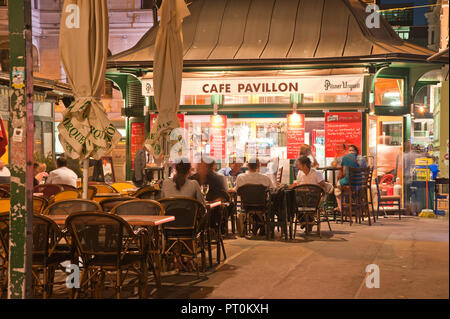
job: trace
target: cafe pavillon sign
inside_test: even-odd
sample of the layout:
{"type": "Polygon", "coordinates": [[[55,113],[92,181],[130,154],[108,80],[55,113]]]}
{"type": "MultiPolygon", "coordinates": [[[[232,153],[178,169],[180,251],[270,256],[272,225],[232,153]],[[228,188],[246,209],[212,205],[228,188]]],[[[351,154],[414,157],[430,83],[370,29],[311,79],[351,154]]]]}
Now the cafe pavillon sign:
{"type": "MultiPolygon", "coordinates": [[[[215,94],[226,95],[269,95],[299,93],[359,93],[363,92],[364,84],[364,75],[347,75],[345,76],[327,76],[305,77],[254,77],[232,78],[183,78],[182,85],[181,95],[211,95],[215,94]]],[[[144,79],[142,80],[143,96],[154,96],[153,79],[144,79]]]]}

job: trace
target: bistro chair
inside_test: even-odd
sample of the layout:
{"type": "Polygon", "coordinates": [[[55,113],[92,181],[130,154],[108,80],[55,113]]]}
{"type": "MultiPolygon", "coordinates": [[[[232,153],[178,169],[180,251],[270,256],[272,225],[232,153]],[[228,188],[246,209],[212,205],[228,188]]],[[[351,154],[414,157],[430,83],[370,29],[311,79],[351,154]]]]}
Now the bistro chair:
{"type": "Polygon", "coordinates": [[[349,184],[341,186],[342,192],[342,210],[347,217],[348,214],[350,221],[350,225],[352,225],[353,219],[353,215],[355,215],[355,221],[361,223],[361,219],[364,219],[364,215],[367,214],[368,220],[368,224],[371,225],[370,212],[368,208],[367,197],[367,182],[369,174],[369,168],[357,168],[349,167],[349,184]]]}
{"type": "Polygon", "coordinates": [[[164,208],[158,201],[149,200],[133,199],[120,203],[114,207],[111,211],[112,214],[123,215],[164,215],[164,208]]]}
{"type": "Polygon", "coordinates": [[[172,257],[177,258],[188,257],[192,258],[195,264],[198,278],[199,276],[199,264],[197,260],[198,254],[201,253],[202,271],[206,269],[205,242],[205,234],[207,223],[207,217],[205,206],[200,202],[194,199],[186,197],[170,197],[159,200],[167,215],[175,216],[175,221],[163,226],[163,235],[165,242],[163,253],[165,259],[172,257]]]}
{"type": "Polygon", "coordinates": [[[224,244],[222,231],[224,227],[224,224],[228,222],[228,215],[227,211],[230,204],[223,201],[219,206],[209,209],[209,222],[207,226],[207,239],[209,259],[210,267],[212,267],[212,256],[211,245],[216,245],[216,256],[217,264],[220,264],[221,260],[221,256],[223,252],[223,261],[227,258],[224,244]]]}
{"type": "Polygon", "coordinates": [[[259,227],[264,227],[266,238],[269,239],[269,231],[268,226],[269,216],[271,209],[271,205],[270,196],[268,188],[263,185],[253,184],[247,184],[238,188],[237,192],[241,199],[241,207],[245,210],[244,225],[244,234],[249,235],[251,231],[255,236],[259,227]]]}
{"type": "Polygon", "coordinates": [[[49,202],[49,204],[55,203],[63,200],[67,200],[81,198],[81,194],[78,190],[74,189],[76,190],[66,190],[54,195],[50,197],[49,202]]]}
{"type": "Polygon", "coordinates": [[[64,191],[63,187],[59,185],[55,184],[44,184],[40,185],[34,186],[33,193],[42,193],[44,198],[47,198],[45,199],[50,200],[51,196],[55,195],[63,191],[64,191]]]}
{"type": "Polygon", "coordinates": [[[124,194],[128,194],[127,191],[127,190],[131,189],[135,189],[136,187],[134,184],[130,183],[123,182],[121,183],[113,183],[111,186],[119,192],[124,194]]]}
{"type": "Polygon", "coordinates": [[[320,204],[319,212],[320,222],[317,227],[318,227],[319,234],[321,234],[321,229],[320,231],[321,223],[323,222],[327,222],[330,232],[332,232],[331,226],[329,221],[329,217],[328,213],[331,211],[334,211],[335,205],[334,187],[331,183],[325,182],[326,188],[320,204]]]}
{"type": "Polygon", "coordinates": [[[64,191],[72,190],[77,191],[77,188],[71,185],[63,184],[56,184],[62,187],[64,191]]]}
{"type": "Polygon", "coordinates": [[[0,198],[10,198],[10,192],[2,188],[0,188],[0,198]]]}
{"type": "Polygon", "coordinates": [[[0,201],[0,212],[9,212],[10,210],[10,200],[9,198],[5,199],[6,198],[1,198],[0,201]]]}
{"type": "Polygon", "coordinates": [[[132,196],[140,199],[144,199],[159,200],[161,195],[161,192],[153,186],[144,186],[135,192],[132,196]]]}
{"type": "Polygon", "coordinates": [[[10,193],[10,183],[6,183],[8,184],[0,184],[0,188],[10,193]]]}
{"type": "Polygon", "coordinates": [[[8,273],[9,251],[9,212],[0,213],[0,298],[2,298],[4,293],[6,294],[8,279],[8,273]]]}
{"type": "Polygon", "coordinates": [[[88,185],[93,187],[97,189],[97,194],[102,193],[119,193],[116,189],[111,186],[107,184],[91,184],[93,185],[88,185]]]}
{"type": "Polygon", "coordinates": [[[397,206],[398,208],[398,215],[400,220],[401,218],[401,196],[395,195],[381,195],[381,193],[379,187],[378,179],[376,177],[375,179],[376,185],[378,198],[377,203],[377,216],[379,216],[380,208],[380,207],[384,210],[384,215],[386,215],[384,207],[388,207],[397,206]]]}
{"type": "Polygon", "coordinates": [[[321,202],[325,192],[320,186],[316,185],[309,184],[305,184],[294,187],[297,209],[295,213],[294,232],[294,240],[296,234],[297,224],[304,226],[306,235],[310,235],[309,234],[315,224],[317,227],[317,232],[321,238],[320,225],[321,221],[319,209],[321,202]]]}
{"type": "Polygon", "coordinates": [[[71,254],[67,251],[62,251],[57,248],[58,245],[63,236],[57,224],[48,217],[40,215],[33,215],[33,245],[32,266],[33,288],[33,294],[37,296],[37,292],[41,287],[43,294],[43,298],[45,299],[51,296],[54,283],[54,274],[60,263],[71,259],[71,254]]]}
{"type": "MultiPolygon", "coordinates": [[[[373,221],[375,224],[376,220],[374,207],[373,200],[373,195],[371,187],[372,186],[373,176],[374,167],[373,166],[369,166],[368,170],[369,169],[367,177],[367,184],[366,188],[367,188],[365,195],[367,196],[366,199],[366,201],[367,205],[371,205],[370,207],[371,209],[373,221]]],[[[369,210],[369,206],[365,209],[369,210]]],[[[373,157],[371,156],[370,156],[369,159],[373,157]]]]}
{"type": "Polygon", "coordinates": [[[127,201],[134,200],[136,199],[134,197],[126,196],[127,197],[121,196],[123,197],[108,198],[104,199],[99,202],[99,204],[104,212],[111,212],[112,209],[119,204],[127,201]]]}
{"type": "Polygon", "coordinates": [[[43,215],[69,215],[75,212],[98,211],[102,211],[101,206],[97,202],[89,200],[79,199],[71,199],[67,200],[63,200],[50,205],[44,210],[43,215]]]}
{"type": "Polygon", "coordinates": [[[83,269],[80,281],[80,289],[76,289],[73,297],[77,298],[81,289],[87,291],[91,290],[91,297],[102,298],[105,280],[108,279],[114,284],[115,296],[118,300],[125,281],[129,273],[137,275],[138,281],[139,298],[146,298],[147,294],[148,244],[148,234],[146,229],[142,228],[135,233],[130,225],[118,215],[96,211],[75,213],[69,216],[66,221],[66,226],[74,241],[76,249],[83,263],[83,269]],[[115,272],[115,276],[109,275],[115,272]]]}
{"type": "Polygon", "coordinates": [[[42,214],[45,209],[48,205],[48,201],[43,197],[35,196],[33,196],[33,213],[38,215],[42,214]]]}
{"type": "Polygon", "coordinates": [[[283,169],[284,167],[282,166],[278,168],[276,177],[277,185],[278,186],[280,186],[282,182],[283,169]]]}

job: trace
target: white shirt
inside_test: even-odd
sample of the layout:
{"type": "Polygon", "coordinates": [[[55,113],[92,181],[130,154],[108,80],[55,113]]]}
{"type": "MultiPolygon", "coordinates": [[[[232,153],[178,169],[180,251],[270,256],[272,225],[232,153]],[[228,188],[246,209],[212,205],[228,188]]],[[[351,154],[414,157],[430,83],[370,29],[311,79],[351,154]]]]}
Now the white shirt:
{"type": "Polygon", "coordinates": [[[301,170],[300,169],[297,176],[297,180],[299,185],[306,184],[310,184],[317,185],[324,180],[323,176],[321,172],[317,171],[313,168],[311,168],[309,174],[307,175],[301,170]]]}
{"type": "Polygon", "coordinates": [[[48,184],[61,184],[70,185],[74,187],[77,187],[77,181],[78,177],[77,174],[67,167],[61,167],[59,168],[54,170],[49,173],[49,176],[46,182],[48,184]]]}
{"type": "Polygon", "coordinates": [[[244,185],[250,184],[254,184],[263,185],[271,189],[275,189],[274,185],[272,181],[268,176],[261,174],[257,172],[251,172],[249,171],[248,173],[242,174],[239,175],[236,180],[236,189],[244,185]]]}
{"type": "Polygon", "coordinates": [[[6,166],[1,170],[0,171],[0,176],[9,177],[11,176],[11,174],[8,168],[6,166]]]}

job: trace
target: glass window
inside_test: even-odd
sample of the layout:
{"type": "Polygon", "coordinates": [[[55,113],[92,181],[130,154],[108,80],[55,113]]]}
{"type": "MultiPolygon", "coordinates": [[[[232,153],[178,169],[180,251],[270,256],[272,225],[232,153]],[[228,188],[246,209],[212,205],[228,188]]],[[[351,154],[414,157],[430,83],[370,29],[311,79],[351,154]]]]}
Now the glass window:
{"type": "Polygon", "coordinates": [[[404,106],[404,79],[396,79],[378,78],[375,83],[375,105],[390,106],[404,106]]]}
{"type": "Polygon", "coordinates": [[[326,93],[314,93],[310,94],[303,94],[303,103],[307,104],[322,103],[361,103],[362,99],[362,93],[336,93],[332,94],[326,93]]]}
{"type": "Polygon", "coordinates": [[[48,102],[36,102],[36,101],[33,103],[34,107],[34,115],[37,116],[48,117],[52,117],[52,104],[48,102]]]}
{"type": "Polygon", "coordinates": [[[34,152],[37,153],[42,154],[43,150],[42,144],[43,146],[42,139],[42,122],[36,121],[35,120],[34,135],[34,152]]]}
{"type": "Polygon", "coordinates": [[[224,104],[290,104],[291,100],[290,94],[285,95],[269,95],[265,96],[261,95],[224,95],[224,104]]]}
{"type": "Polygon", "coordinates": [[[212,96],[210,95],[186,95],[181,97],[180,105],[211,105],[212,102],[211,101],[212,96]]]}

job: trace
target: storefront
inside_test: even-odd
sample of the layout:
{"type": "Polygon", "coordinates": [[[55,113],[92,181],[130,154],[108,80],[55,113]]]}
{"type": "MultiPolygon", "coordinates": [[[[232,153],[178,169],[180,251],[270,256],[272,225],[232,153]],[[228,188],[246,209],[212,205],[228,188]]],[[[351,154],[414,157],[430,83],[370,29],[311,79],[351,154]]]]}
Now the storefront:
{"type": "MultiPolygon", "coordinates": [[[[185,55],[180,112],[183,116],[184,138],[190,150],[213,156],[222,164],[232,154],[270,158],[276,157],[283,161],[295,158],[302,143],[312,145],[321,166],[327,166],[342,152],[340,145],[356,144],[364,155],[373,156],[373,163],[377,169],[376,174],[392,185],[396,182],[403,184],[403,143],[411,138],[411,111],[416,83],[425,72],[442,67],[444,59],[429,64],[425,61],[433,52],[402,41],[383,19],[379,30],[369,29],[364,23],[366,16],[363,5],[352,1],[272,1],[273,11],[268,10],[267,1],[245,1],[237,2],[196,0],[190,6],[191,15],[183,23],[185,55]]],[[[144,141],[139,136],[148,134],[151,122],[151,115],[156,109],[152,96],[152,67],[154,45],[157,28],[152,28],[135,47],[110,58],[108,74],[117,84],[126,82],[126,78],[139,79],[145,105],[128,103],[124,113],[127,117],[127,179],[132,177],[132,151],[143,147],[131,142],[144,141]],[[134,130],[138,125],[142,130],[134,130]]],[[[292,169],[286,169],[284,181],[292,179],[292,169]]]]}

